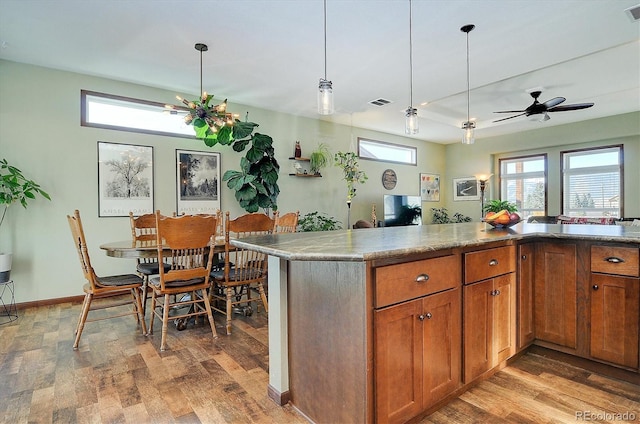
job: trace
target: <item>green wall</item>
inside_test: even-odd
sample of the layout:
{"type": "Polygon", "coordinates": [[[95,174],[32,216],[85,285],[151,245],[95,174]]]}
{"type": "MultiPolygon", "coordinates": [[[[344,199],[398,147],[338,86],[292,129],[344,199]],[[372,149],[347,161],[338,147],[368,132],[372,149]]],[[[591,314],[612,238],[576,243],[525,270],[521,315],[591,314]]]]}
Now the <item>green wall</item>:
{"type": "MultiPolygon", "coordinates": [[[[135,269],[133,260],[109,258],[98,247],[101,243],[128,239],[130,235],[129,220],[123,217],[98,218],[97,173],[97,141],[154,146],[155,207],[168,215],[176,209],[175,149],[221,151],[222,170],[237,169],[241,155],[224,146],[208,149],[202,141],[84,127],[80,127],[80,89],[89,90],[165,103],[175,103],[175,92],[111,80],[0,60],[0,155],[22,170],[30,178],[40,183],[53,200],[35,199],[26,210],[13,205],[0,231],[0,250],[14,252],[12,276],[16,284],[16,302],[24,302],[78,295],[84,283],[65,217],[77,208],[81,212],[94,268],[100,274],[130,273],[135,269]]],[[[273,136],[278,161],[281,165],[279,208],[283,212],[298,210],[303,214],[317,210],[333,215],[347,225],[346,188],[339,168],[332,166],[322,171],[323,178],[295,178],[287,175],[293,171],[293,162],[287,159],[293,155],[295,141],[300,139],[304,157],[320,142],[328,144],[332,152],[349,150],[355,146],[359,137],[418,147],[418,166],[410,166],[361,160],[361,167],[369,176],[367,183],[359,187],[352,206],[351,221],[370,218],[372,204],[382,218],[382,194],[418,194],[420,172],[440,174],[442,179],[441,202],[423,203],[425,222],[430,222],[430,207],[443,207],[479,218],[472,214],[481,207],[475,202],[452,202],[451,178],[489,171],[500,154],[529,151],[558,151],[563,144],[581,145],[625,143],[625,158],[635,165],[625,167],[626,215],[640,216],[638,185],[640,169],[639,113],[585,123],[484,140],[480,137],[473,146],[443,145],[392,135],[230,103],[228,109],[243,116],[248,111],[250,120],[259,124],[258,132],[273,136]],[[394,190],[385,190],[381,182],[382,173],[390,167],[396,171],[399,182],[394,190]]],[[[244,213],[237,204],[231,191],[223,184],[221,204],[234,217],[244,213]]]]}

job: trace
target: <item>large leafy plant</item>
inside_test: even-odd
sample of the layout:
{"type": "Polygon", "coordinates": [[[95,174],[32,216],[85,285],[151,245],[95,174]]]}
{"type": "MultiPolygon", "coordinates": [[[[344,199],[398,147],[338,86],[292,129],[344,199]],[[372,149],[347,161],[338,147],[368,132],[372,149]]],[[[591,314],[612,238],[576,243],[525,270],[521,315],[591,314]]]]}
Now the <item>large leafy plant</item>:
{"type": "Polygon", "coordinates": [[[5,158],[0,161],[0,207],[3,207],[2,214],[0,217],[0,227],[4,220],[8,207],[14,203],[19,202],[25,209],[29,199],[36,199],[36,193],[49,200],[51,200],[49,195],[35,182],[26,178],[19,169],[9,164],[5,158]]]}
{"type": "Polygon", "coordinates": [[[223,181],[227,181],[227,187],[235,191],[235,198],[243,209],[250,213],[257,212],[260,208],[276,210],[279,192],[278,179],[279,164],[275,158],[273,140],[270,136],[254,132],[258,124],[246,121],[233,120],[232,115],[226,111],[226,100],[219,105],[209,106],[213,96],[205,94],[200,100],[190,102],[182,101],[189,109],[189,114],[184,121],[194,126],[197,138],[202,139],[207,146],[212,147],[217,144],[229,145],[237,152],[243,152],[249,147],[245,156],[240,160],[240,170],[227,170],[223,176],[223,181]]]}

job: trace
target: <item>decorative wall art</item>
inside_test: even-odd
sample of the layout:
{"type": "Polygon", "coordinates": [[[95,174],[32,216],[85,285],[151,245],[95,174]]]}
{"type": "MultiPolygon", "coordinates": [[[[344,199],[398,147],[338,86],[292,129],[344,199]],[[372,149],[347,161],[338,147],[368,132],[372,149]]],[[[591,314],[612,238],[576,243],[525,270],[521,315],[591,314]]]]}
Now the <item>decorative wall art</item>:
{"type": "Polygon", "coordinates": [[[214,152],[201,152],[181,150],[176,150],[177,186],[177,214],[214,214],[221,208],[220,195],[220,153],[214,152]]]}
{"type": "Polygon", "coordinates": [[[453,178],[453,201],[465,201],[480,200],[480,197],[478,185],[478,181],[473,177],[465,177],[461,178],[453,178]]]}
{"type": "Polygon", "coordinates": [[[430,201],[432,202],[436,202],[440,201],[440,177],[438,174],[420,173],[420,188],[421,200],[424,202],[430,201]]]}
{"type": "Polygon", "coordinates": [[[153,161],[153,147],[113,143],[98,141],[98,182],[99,186],[98,207],[98,217],[128,217],[131,210],[136,216],[154,212],[153,161]]]}

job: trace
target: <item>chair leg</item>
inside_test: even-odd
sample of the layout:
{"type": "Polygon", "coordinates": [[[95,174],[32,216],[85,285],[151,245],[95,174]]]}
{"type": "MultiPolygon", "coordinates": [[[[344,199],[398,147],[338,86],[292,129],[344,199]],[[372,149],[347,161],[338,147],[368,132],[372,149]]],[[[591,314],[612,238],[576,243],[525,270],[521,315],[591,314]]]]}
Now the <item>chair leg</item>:
{"type": "Polygon", "coordinates": [[[229,286],[226,289],[226,329],[227,335],[231,335],[231,330],[232,310],[232,304],[233,288],[229,286]]]}
{"type": "Polygon", "coordinates": [[[164,296],[163,317],[162,321],[161,340],[161,345],[160,350],[165,352],[166,344],[166,339],[169,317],[169,313],[170,295],[166,294],[164,296]]]}
{"type": "Polygon", "coordinates": [[[205,307],[207,314],[208,319],[212,330],[213,338],[216,339],[218,338],[217,332],[215,326],[214,318],[213,317],[209,299],[209,294],[207,289],[203,289],[202,292],[202,298],[205,305],[205,307]]]}
{"type": "Polygon", "coordinates": [[[148,334],[152,334],[153,332],[154,321],[156,308],[156,301],[157,303],[156,295],[155,291],[152,291],[152,301],[151,305],[150,318],[148,334]]]}
{"type": "Polygon", "coordinates": [[[141,302],[141,298],[143,295],[139,288],[132,289],[132,291],[136,304],[136,315],[139,323],[140,323],[143,335],[147,335],[147,329],[142,306],[141,302]]]}
{"type": "Polygon", "coordinates": [[[81,336],[91,304],[93,295],[87,293],[85,296],[81,312],[76,329],[75,335],[76,335],[73,347],[74,350],[77,350],[81,336]]]}
{"type": "Polygon", "coordinates": [[[258,289],[260,296],[266,312],[268,313],[268,303],[266,295],[264,288],[263,283],[259,282],[258,285],[258,289]]]}

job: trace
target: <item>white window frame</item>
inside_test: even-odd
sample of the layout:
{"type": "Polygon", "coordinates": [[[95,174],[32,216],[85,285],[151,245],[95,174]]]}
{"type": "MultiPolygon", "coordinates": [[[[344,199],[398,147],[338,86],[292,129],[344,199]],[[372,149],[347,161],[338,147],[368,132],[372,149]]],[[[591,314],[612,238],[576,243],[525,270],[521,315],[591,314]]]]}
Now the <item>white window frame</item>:
{"type": "Polygon", "coordinates": [[[186,107],[174,106],[174,110],[169,110],[161,103],[85,90],[81,90],[81,126],[91,127],[141,133],[186,138],[195,138],[195,131],[191,126],[184,123],[184,117],[187,112],[186,107]]]}
{"type": "Polygon", "coordinates": [[[389,162],[417,166],[417,148],[415,147],[379,141],[358,137],[358,156],[360,159],[384,162],[389,162]],[[372,151],[378,151],[378,155],[372,156],[372,151]],[[384,158],[396,158],[394,159],[386,159],[384,158]]]}
{"type": "Polygon", "coordinates": [[[561,202],[563,215],[575,217],[594,217],[598,218],[609,217],[619,218],[623,217],[624,203],[623,145],[611,145],[599,147],[564,151],[561,152],[562,180],[562,197],[561,202]],[[604,184],[599,197],[595,190],[580,190],[581,194],[589,195],[594,203],[593,207],[586,206],[576,207],[571,207],[571,202],[575,202],[574,195],[580,193],[571,192],[571,181],[572,177],[588,176],[594,174],[600,175],[618,174],[618,183],[616,188],[610,187],[610,193],[604,193],[604,184]],[[570,163],[572,158],[586,157],[590,155],[597,155],[608,152],[617,154],[617,164],[605,164],[596,162],[591,166],[578,166],[571,168],[570,163]]]}
{"type": "Polygon", "coordinates": [[[543,216],[547,215],[548,201],[548,192],[547,188],[548,176],[547,170],[548,166],[547,154],[544,153],[526,156],[512,157],[499,159],[500,199],[509,201],[516,204],[519,212],[522,216],[525,219],[532,215],[539,216],[543,216]],[[524,198],[519,198],[518,194],[512,195],[509,188],[514,185],[519,186],[515,189],[521,192],[524,197],[528,191],[525,185],[533,183],[543,185],[543,208],[525,208],[526,203],[524,198]],[[534,161],[543,161],[543,170],[539,171],[519,172],[508,173],[507,169],[508,165],[534,161]]]}

